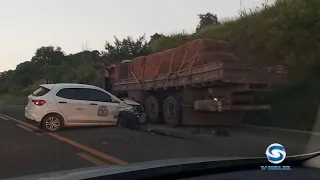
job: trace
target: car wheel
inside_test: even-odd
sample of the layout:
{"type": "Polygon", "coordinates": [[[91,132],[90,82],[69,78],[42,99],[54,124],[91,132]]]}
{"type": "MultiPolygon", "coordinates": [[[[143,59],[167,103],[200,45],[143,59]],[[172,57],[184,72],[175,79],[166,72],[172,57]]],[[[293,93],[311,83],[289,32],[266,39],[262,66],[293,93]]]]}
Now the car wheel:
{"type": "Polygon", "coordinates": [[[133,130],[137,128],[138,120],[135,115],[129,112],[125,111],[123,112],[122,112],[120,116],[118,118],[118,126],[120,127],[127,128],[131,130],[133,130]]]}
{"type": "Polygon", "coordinates": [[[61,117],[60,117],[56,115],[53,114],[49,115],[45,116],[45,117],[42,121],[41,127],[42,125],[42,127],[45,131],[54,132],[59,131],[62,126],[62,121],[61,117]]]}
{"type": "Polygon", "coordinates": [[[127,124],[125,117],[127,113],[128,112],[121,112],[119,116],[118,117],[117,125],[120,127],[122,127],[126,128],[127,124]]]}
{"type": "Polygon", "coordinates": [[[128,114],[127,119],[127,128],[131,130],[136,130],[138,125],[138,118],[137,120],[136,115],[132,114],[128,114]]]}

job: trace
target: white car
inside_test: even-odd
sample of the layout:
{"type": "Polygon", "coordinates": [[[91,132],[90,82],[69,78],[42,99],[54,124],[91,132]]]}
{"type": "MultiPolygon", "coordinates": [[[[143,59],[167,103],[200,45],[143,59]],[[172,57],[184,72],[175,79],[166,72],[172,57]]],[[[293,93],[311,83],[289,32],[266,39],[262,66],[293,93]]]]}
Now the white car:
{"type": "Polygon", "coordinates": [[[26,119],[32,120],[38,123],[40,123],[41,127],[47,131],[58,131],[63,126],[82,126],[105,125],[117,125],[119,113],[126,110],[131,112],[140,111],[142,115],[143,109],[139,103],[129,100],[122,100],[101,88],[90,85],[80,84],[66,84],[62,83],[60,84],[46,84],[40,85],[38,89],[30,95],[28,97],[28,103],[25,109],[25,115],[26,119]]]}

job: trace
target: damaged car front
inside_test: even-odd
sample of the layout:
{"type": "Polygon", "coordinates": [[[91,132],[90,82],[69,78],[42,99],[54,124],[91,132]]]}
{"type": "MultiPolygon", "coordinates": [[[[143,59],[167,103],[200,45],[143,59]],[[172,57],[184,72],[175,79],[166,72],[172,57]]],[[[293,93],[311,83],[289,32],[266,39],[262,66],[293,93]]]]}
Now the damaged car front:
{"type": "Polygon", "coordinates": [[[132,100],[128,99],[120,99],[125,105],[124,107],[120,109],[120,112],[118,118],[118,126],[127,128],[132,129],[136,128],[137,125],[144,124],[146,123],[147,119],[146,112],[145,114],[144,109],[142,105],[132,100]]]}

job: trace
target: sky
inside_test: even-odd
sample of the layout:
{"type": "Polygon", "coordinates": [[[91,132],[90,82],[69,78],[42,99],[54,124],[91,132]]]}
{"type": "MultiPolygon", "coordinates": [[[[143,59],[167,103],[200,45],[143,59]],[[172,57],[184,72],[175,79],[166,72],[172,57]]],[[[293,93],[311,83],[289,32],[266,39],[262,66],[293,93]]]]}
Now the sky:
{"type": "MultiPolygon", "coordinates": [[[[156,32],[159,33],[168,34],[182,31],[193,32],[199,21],[197,14],[209,12],[217,14],[219,19],[232,18],[236,17],[240,8],[240,0],[27,0],[0,0],[0,72],[11,69],[15,69],[19,63],[30,60],[38,47],[51,45],[56,46],[60,46],[66,54],[75,53],[82,50],[84,46],[92,50],[103,50],[106,41],[113,42],[115,36],[120,39],[129,36],[136,38],[144,34],[148,37],[156,32]]],[[[242,0],[243,7],[247,8],[252,8],[260,5],[267,0],[242,0]]],[[[268,3],[272,3],[273,0],[269,0],[268,3]]]]}

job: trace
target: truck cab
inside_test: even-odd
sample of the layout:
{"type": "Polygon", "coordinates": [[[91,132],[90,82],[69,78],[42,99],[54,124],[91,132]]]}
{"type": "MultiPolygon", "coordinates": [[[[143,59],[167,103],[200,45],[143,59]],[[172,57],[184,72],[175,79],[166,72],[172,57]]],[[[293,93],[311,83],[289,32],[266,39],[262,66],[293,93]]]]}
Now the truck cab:
{"type": "Polygon", "coordinates": [[[123,79],[128,79],[130,76],[130,64],[131,60],[124,60],[117,64],[113,64],[106,68],[105,71],[105,77],[109,77],[112,78],[113,81],[117,81],[123,79]]]}
{"type": "Polygon", "coordinates": [[[120,92],[116,91],[112,91],[112,87],[113,83],[119,81],[119,80],[128,79],[130,76],[131,69],[130,68],[130,64],[131,60],[124,60],[117,64],[113,64],[105,68],[105,87],[106,91],[107,89],[117,96],[121,98],[124,97],[128,97],[127,93],[120,92]],[[109,80],[111,84],[109,87],[109,80]],[[109,89],[110,87],[110,91],[109,89]]]}

